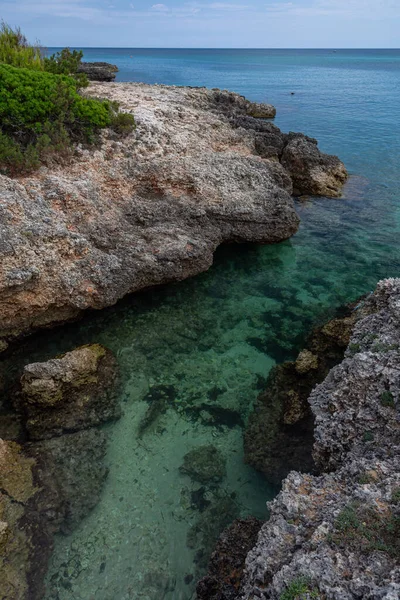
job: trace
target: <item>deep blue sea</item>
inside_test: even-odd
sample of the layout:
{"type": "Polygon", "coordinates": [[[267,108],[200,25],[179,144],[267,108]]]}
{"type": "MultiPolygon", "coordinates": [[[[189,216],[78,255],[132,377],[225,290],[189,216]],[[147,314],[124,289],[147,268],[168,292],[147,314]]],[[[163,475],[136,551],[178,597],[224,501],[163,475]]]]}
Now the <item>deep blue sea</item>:
{"type": "Polygon", "coordinates": [[[269,102],[277,106],[276,124],[285,131],[302,131],[318,139],[323,150],[341,156],[351,175],[341,199],[310,198],[296,202],[301,221],[299,232],[289,241],[273,246],[229,246],[218,250],[212,270],[194,279],[128,298],[115,307],[85,317],[81,322],[36,336],[24,346],[24,360],[44,359],[82,343],[93,341],[104,343],[116,352],[124,379],[124,418],[110,428],[110,445],[107,461],[110,471],[100,503],[72,536],[58,538],[48,581],[48,599],[67,600],[189,600],[215,535],[235,515],[267,516],[265,502],[276,493],[255,471],[243,465],[242,427],[210,424],[206,413],[190,420],[183,409],[209,400],[212,394],[219,408],[236,411],[244,421],[273,364],[294,357],[313,325],[331,316],[339,306],[372,290],[380,278],[400,275],[400,50],[242,50],[84,49],[84,60],[114,62],[120,69],[116,80],[226,88],[243,94],[252,100],[269,102]],[[227,473],[221,484],[204,488],[179,472],[186,451],[205,444],[213,444],[227,460],[227,473]],[[143,438],[138,440],[137,427],[148,406],[148,393],[168,385],[175,402],[143,438]],[[201,509],[192,500],[200,495],[205,499],[201,509]]]}

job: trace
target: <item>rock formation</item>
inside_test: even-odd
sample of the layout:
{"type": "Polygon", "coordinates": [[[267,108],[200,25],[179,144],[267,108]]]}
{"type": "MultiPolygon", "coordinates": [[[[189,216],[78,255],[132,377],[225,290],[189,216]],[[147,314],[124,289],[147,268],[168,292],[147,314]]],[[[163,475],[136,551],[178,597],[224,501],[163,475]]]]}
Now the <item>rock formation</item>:
{"type": "Polygon", "coordinates": [[[95,152],[79,147],[72,162],[63,166],[42,169],[34,175],[14,180],[0,176],[0,217],[2,225],[0,243],[0,338],[10,338],[79,316],[85,309],[99,309],[113,304],[126,294],[152,286],[189,277],[210,268],[216,247],[225,242],[247,242],[274,243],[290,237],[297,229],[299,220],[292,201],[293,182],[299,192],[338,195],[345,177],[345,170],[339,159],[321,154],[314,141],[301,135],[285,135],[271,123],[255,119],[252,115],[270,117],[276,113],[272,106],[253,104],[241,96],[225,91],[135,84],[108,84],[94,83],[87,93],[119,101],[122,109],[134,112],[137,125],[136,132],[121,140],[109,131],[104,133],[101,146],[95,152]]]}
{"type": "Polygon", "coordinates": [[[110,82],[114,80],[119,69],[116,65],[104,62],[81,62],[78,68],[78,73],[83,73],[87,76],[89,80],[94,81],[110,82]]]}
{"type": "Polygon", "coordinates": [[[22,393],[19,407],[26,417],[26,427],[29,438],[37,440],[51,438],[67,433],[89,428],[120,417],[120,408],[116,392],[116,362],[110,351],[97,344],[92,344],[72,351],[59,358],[50,360],[44,363],[34,363],[26,366],[22,378],[22,393]]]}
{"type": "Polygon", "coordinates": [[[316,328],[307,341],[306,346],[299,354],[296,361],[280,364],[273,368],[268,377],[265,391],[261,393],[256,402],[247,424],[244,439],[245,459],[247,463],[263,473],[268,480],[278,486],[291,470],[300,470],[304,472],[313,472],[315,468],[312,456],[312,449],[314,441],[314,418],[308,400],[309,395],[316,384],[322,382],[331,368],[342,360],[357,316],[353,304],[341,310],[341,315],[321,327],[316,328]]]}
{"type": "Polygon", "coordinates": [[[59,358],[26,366],[21,381],[21,390],[17,395],[16,406],[20,413],[29,441],[22,445],[12,441],[0,440],[0,597],[9,600],[35,600],[43,597],[43,582],[53,544],[53,534],[59,531],[66,533],[74,529],[98,502],[107,471],[104,462],[107,440],[106,434],[93,426],[119,416],[120,410],[116,400],[117,380],[115,360],[109,350],[95,344],[76,349],[59,358]]]}
{"type": "Polygon", "coordinates": [[[332,369],[324,381],[308,397],[315,420],[315,440],[313,454],[317,466],[322,473],[318,476],[291,472],[284,482],[282,491],[270,505],[271,516],[260,531],[256,545],[248,554],[241,589],[235,597],[243,599],[317,598],[327,600],[383,599],[394,600],[400,596],[400,454],[399,404],[400,400],[400,278],[380,281],[374,294],[367,298],[358,309],[352,336],[343,361],[332,369]]]}

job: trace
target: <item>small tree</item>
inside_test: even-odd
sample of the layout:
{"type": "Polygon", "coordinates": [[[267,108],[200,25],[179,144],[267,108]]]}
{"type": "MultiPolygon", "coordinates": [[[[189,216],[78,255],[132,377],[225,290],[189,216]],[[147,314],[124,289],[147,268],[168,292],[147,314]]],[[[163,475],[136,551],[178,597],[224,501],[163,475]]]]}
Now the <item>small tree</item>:
{"type": "Polygon", "coordinates": [[[41,51],[39,47],[30,45],[25,37],[19,28],[13,29],[3,21],[0,24],[0,63],[4,63],[16,67],[23,67],[35,70],[43,70],[44,66],[41,51]]]}

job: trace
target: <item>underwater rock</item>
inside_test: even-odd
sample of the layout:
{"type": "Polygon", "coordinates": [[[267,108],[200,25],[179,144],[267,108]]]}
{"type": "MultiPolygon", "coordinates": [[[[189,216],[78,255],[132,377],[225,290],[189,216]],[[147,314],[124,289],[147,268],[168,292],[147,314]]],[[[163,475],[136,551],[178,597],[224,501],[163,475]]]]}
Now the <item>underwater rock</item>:
{"type": "Polygon", "coordinates": [[[181,473],[189,476],[193,481],[197,481],[203,484],[218,483],[226,476],[226,460],[221,451],[212,445],[207,445],[192,449],[184,457],[184,461],[180,468],[181,473]]]}
{"type": "Polygon", "coordinates": [[[52,477],[56,483],[64,510],[63,520],[60,524],[61,532],[70,533],[94,507],[98,503],[104,482],[107,476],[108,471],[104,464],[107,445],[107,437],[106,433],[95,428],[64,435],[27,446],[27,452],[41,462],[41,471],[42,481],[52,477]]]}
{"type": "Polygon", "coordinates": [[[301,134],[294,134],[292,133],[287,136],[287,142],[283,151],[281,159],[281,163],[290,174],[293,181],[294,193],[296,195],[310,194],[331,197],[340,197],[342,187],[348,177],[347,172],[343,164],[338,157],[321,153],[317,146],[317,141],[301,134]]]}
{"type": "Polygon", "coordinates": [[[252,517],[235,520],[219,537],[216,548],[211,557],[206,576],[197,583],[197,600],[236,600],[241,583],[247,554],[257,543],[257,537],[263,522],[252,517]]]}
{"type": "Polygon", "coordinates": [[[7,600],[39,600],[44,594],[43,580],[52,548],[52,532],[46,520],[40,513],[37,503],[38,497],[42,494],[40,483],[35,472],[36,460],[25,455],[20,445],[0,439],[0,598],[7,600]]]}
{"type": "Polygon", "coordinates": [[[93,344],[78,348],[58,358],[41,363],[34,363],[26,366],[21,380],[22,390],[20,406],[26,418],[26,428],[30,439],[44,439],[87,428],[111,420],[119,418],[121,411],[117,391],[117,371],[115,359],[110,351],[98,344],[93,344]]]}
{"type": "Polygon", "coordinates": [[[356,320],[344,360],[332,369],[324,381],[312,391],[309,400],[315,420],[314,458],[319,468],[327,471],[318,476],[293,472],[285,479],[281,493],[269,506],[272,515],[261,530],[256,544],[247,557],[242,586],[238,599],[249,600],[254,598],[276,600],[300,587],[304,594],[328,600],[351,600],[358,598],[394,600],[400,596],[400,435],[398,418],[400,401],[400,278],[380,281],[374,294],[363,301],[356,311],[356,320]]]}
{"type": "Polygon", "coordinates": [[[81,62],[78,68],[78,73],[84,73],[90,81],[112,81],[116,78],[116,74],[119,70],[117,66],[106,62],[81,62]]]}
{"type": "Polygon", "coordinates": [[[302,193],[327,193],[327,186],[339,185],[343,168],[311,144],[313,152],[294,140],[285,152],[287,168],[278,162],[285,136],[269,122],[259,128],[236,126],[233,121],[240,117],[246,124],[258,122],[247,114],[273,116],[274,110],[254,105],[240,95],[225,91],[129,83],[119,84],[93,83],[84,93],[117,101],[123,110],[134,112],[137,125],[135,132],[120,141],[108,130],[102,133],[102,145],[94,151],[78,147],[72,163],[54,168],[43,167],[37,172],[18,180],[0,176],[1,217],[3,228],[0,252],[0,338],[10,339],[50,325],[78,317],[83,311],[111,306],[127,294],[154,286],[184,279],[206,270],[211,266],[215,249],[225,242],[277,243],[296,233],[299,222],[292,197],[292,177],[299,178],[293,166],[297,151],[303,153],[300,164],[307,176],[302,183],[302,193]]]}
{"type": "Polygon", "coordinates": [[[353,327],[357,317],[353,310],[355,303],[342,310],[343,314],[342,318],[335,319],[314,331],[307,342],[307,347],[300,352],[295,362],[286,362],[273,368],[268,377],[265,391],[258,397],[254,409],[249,418],[244,437],[245,461],[263,473],[271,483],[279,485],[283,478],[292,470],[313,472],[315,468],[312,456],[312,449],[314,441],[314,419],[309,405],[308,398],[314,386],[323,380],[333,366],[342,360],[353,327]]]}
{"type": "Polygon", "coordinates": [[[207,496],[211,503],[200,513],[198,518],[190,528],[187,534],[187,546],[192,549],[196,550],[195,560],[197,571],[197,579],[203,573],[207,566],[216,542],[220,533],[238,517],[239,509],[235,501],[234,494],[228,494],[225,490],[214,489],[207,496]]]}

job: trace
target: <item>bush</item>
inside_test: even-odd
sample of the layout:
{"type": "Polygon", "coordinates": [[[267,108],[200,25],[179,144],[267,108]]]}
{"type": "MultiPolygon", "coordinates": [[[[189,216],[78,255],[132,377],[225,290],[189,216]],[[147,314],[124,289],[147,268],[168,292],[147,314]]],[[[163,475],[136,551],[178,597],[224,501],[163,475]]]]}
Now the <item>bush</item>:
{"type": "Polygon", "coordinates": [[[49,57],[44,58],[44,69],[48,72],[55,74],[72,76],[77,82],[78,88],[87,87],[89,82],[85,74],[83,73],[78,73],[79,66],[83,57],[83,52],[75,50],[71,51],[69,48],[65,48],[60,52],[58,52],[49,57]]]}
{"type": "Polygon", "coordinates": [[[73,142],[93,143],[97,140],[100,129],[111,125],[113,115],[109,102],[85,98],[78,94],[76,81],[70,77],[25,69],[0,64],[0,88],[3,92],[0,96],[0,164],[6,173],[28,172],[54,154],[66,154],[70,151],[73,142]]]}
{"type": "Polygon", "coordinates": [[[4,63],[16,67],[22,67],[37,70],[43,70],[44,66],[40,48],[38,47],[29,45],[26,38],[18,27],[14,30],[5,23],[1,21],[0,28],[0,63],[4,63]]]}

